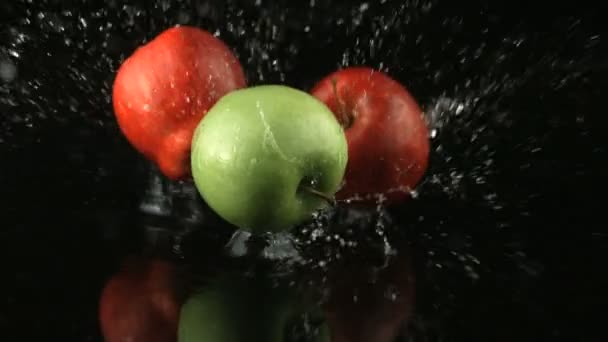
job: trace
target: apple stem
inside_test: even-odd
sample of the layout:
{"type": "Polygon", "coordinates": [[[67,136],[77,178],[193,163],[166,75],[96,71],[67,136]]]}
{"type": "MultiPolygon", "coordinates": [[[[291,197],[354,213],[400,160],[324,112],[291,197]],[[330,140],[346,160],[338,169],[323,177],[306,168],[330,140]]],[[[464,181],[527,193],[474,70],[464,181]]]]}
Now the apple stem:
{"type": "Polygon", "coordinates": [[[300,185],[300,189],[324,200],[329,203],[332,207],[336,205],[336,199],[331,196],[327,194],[317,190],[309,186],[305,185],[300,185]]]}
{"type": "Polygon", "coordinates": [[[334,78],[332,78],[331,81],[334,94],[338,102],[339,106],[339,114],[341,121],[342,127],[346,128],[350,127],[352,123],[352,117],[347,114],[346,107],[344,102],[339,95],[337,88],[337,80],[334,78]]]}

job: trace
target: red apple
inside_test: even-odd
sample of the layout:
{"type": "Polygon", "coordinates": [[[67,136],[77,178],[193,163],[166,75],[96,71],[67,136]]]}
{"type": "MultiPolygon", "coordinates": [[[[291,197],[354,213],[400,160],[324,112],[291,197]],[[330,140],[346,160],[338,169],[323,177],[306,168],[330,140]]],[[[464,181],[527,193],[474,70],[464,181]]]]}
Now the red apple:
{"type": "Polygon", "coordinates": [[[409,255],[404,253],[394,258],[386,268],[381,270],[375,275],[359,266],[348,268],[344,267],[328,276],[330,292],[328,301],[324,307],[332,342],[393,342],[412,314],[414,305],[415,281],[410,265],[409,255]]]}
{"type": "Polygon", "coordinates": [[[99,314],[100,325],[105,342],[177,342],[177,329],[180,309],[183,301],[181,290],[178,286],[178,277],[175,267],[169,262],[158,259],[144,259],[140,257],[131,257],[123,264],[123,268],[110,279],[103,290],[100,301],[99,314]]]}
{"type": "Polygon", "coordinates": [[[344,186],[336,195],[337,199],[363,203],[375,202],[381,197],[388,203],[405,199],[421,179],[428,165],[429,145],[428,132],[421,108],[403,86],[383,73],[369,68],[361,67],[352,67],[337,71],[324,78],[310,92],[329,107],[344,127],[348,144],[348,161],[344,186]]]}
{"type": "Polygon", "coordinates": [[[164,175],[172,179],[186,178],[190,172],[189,160],[191,141],[194,130],[202,118],[220,97],[233,90],[245,87],[246,83],[242,68],[238,60],[224,43],[207,32],[197,28],[181,26],[168,29],[146,44],[137,49],[119,68],[113,87],[113,107],[121,130],[133,146],[145,156],[156,163],[164,175]]]}

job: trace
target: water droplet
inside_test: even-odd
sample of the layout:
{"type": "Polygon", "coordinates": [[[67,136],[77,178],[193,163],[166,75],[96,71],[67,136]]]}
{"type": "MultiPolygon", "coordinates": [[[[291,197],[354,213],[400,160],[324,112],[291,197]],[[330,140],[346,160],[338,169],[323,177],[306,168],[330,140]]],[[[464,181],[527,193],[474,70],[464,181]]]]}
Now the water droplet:
{"type": "Polygon", "coordinates": [[[6,59],[2,60],[0,60],[0,79],[4,82],[8,83],[13,81],[16,78],[17,74],[17,67],[10,60],[6,59]]]}

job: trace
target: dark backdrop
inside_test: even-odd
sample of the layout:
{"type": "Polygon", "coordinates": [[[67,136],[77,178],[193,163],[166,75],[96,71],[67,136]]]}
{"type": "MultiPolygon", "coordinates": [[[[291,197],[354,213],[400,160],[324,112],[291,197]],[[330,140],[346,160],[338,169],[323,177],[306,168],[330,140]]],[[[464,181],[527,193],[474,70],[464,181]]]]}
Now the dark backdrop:
{"type": "Polygon", "coordinates": [[[604,322],[608,232],[605,228],[606,112],[602,96],[606,89],[608,57],[600,7],[578,2],[562,6],[542,2],[418,0],[354,1],[201,1],[32,1],[8,0],[0,3],[0,230],[0,340],[5,341],[100,341],[96,314],[99,291],[122,257],[140,246],[138,203],[146,187],[147,165],[120,134],[112,116],[110,92],[115,70],[134,48],[173,24],[192,24],[215,32],[235,50],[245,68],[250,84],[283,83],[308,90],[317,79],[341,66],[363,64],[382,69],[406,85],[423,106],[434,131],[431,166],[416,200],[400,209],[405,228],[414,247],[418,281],[417,313],[411,327],[411,341],[605,341],[604,322]]]}

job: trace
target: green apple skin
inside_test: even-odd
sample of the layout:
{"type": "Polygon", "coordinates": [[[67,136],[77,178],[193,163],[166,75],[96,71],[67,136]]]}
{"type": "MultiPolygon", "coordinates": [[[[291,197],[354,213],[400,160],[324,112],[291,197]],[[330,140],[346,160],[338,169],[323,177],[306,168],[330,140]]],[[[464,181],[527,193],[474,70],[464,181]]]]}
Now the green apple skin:
{"type": "MultiPolygon", "coordinates": [[[[309,305],[302,303],[300,298],[287,288],[272,286],[269,280],[261,277],[249,278],[241,276],[230,276],[221,278],[213,282],[190,297],[182,307],[178,329],[178,342],[286,342],[288,324],[300,313],[309,309],[309,305]]],[[[326,323],[321,326],[321,332],[313,341],[320,342],[329,342],[329,335],[326,323]]]]}
{"type": "Polygon", "coordinates": [[[315,190],[331,196],[340,188],[347,162],[347,144],[343,129],[331,111],[321,102],[305,92],[281,85],[264,85],[234,91],[221,98],[210,110],[197,126],[192,143],[191,163],[195,184],[208,205],[227,221],[243,229],[255,232],[275,232],[287,229],[310,217],[311,213],[327,204],[327,200],[301,189],[300,184],[308,185],[315,190]]]}

